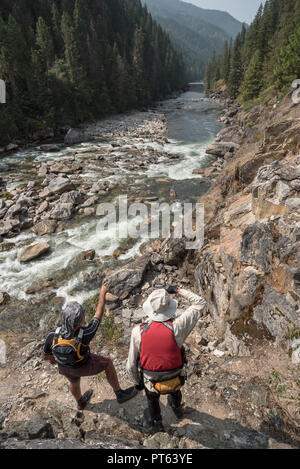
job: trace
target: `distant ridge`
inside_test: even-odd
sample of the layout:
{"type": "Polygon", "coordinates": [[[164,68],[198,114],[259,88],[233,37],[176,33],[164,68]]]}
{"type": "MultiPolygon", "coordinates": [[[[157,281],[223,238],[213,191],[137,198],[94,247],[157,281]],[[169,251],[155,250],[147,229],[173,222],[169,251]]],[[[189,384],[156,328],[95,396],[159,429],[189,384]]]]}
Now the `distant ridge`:
{"type": "MultiPolygon", "coordinates": [[[[205,9],[200,7],[197,0],[181,0],[186,4],[197,8],[202,13],[199,13],[204,21],[219,27],[223,29],[229,36],[234,37],[241,31],[242,23],[227,12],[225,11],[209,9],[205,9]]],[[[249,26],[245,23],[244,23],[247,27],[249,26]]]]}
{"type": "Polygon", "coordinates": [[[218,54],[222,52],[225,40],[229,41],[231,37],[235,38],[242,28],[242,24],[227,13],[219,11],[201,9],[191,4],[176,0],[142,0],[155,20],[168,32],[175,45],[182,50],[187,70],[189,81],[203,79],[206,66],[213,56],[214,53],[218,54]]]}

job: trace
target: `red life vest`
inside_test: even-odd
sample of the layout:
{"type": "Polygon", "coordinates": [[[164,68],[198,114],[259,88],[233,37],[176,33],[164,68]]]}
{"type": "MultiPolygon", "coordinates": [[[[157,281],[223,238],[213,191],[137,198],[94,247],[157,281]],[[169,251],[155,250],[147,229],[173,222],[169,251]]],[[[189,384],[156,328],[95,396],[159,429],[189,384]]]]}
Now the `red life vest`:
{"type": "Polygon", "coordinates": [[[142,370],[156,372],[172,371],[183,367],[182,353],[175,340],[174,332],[172,322],[168,321],[169,322],[153,322],[149,324],[144,324],[140,327],[141,333],[141,340],[140,361],[142,370]]]}

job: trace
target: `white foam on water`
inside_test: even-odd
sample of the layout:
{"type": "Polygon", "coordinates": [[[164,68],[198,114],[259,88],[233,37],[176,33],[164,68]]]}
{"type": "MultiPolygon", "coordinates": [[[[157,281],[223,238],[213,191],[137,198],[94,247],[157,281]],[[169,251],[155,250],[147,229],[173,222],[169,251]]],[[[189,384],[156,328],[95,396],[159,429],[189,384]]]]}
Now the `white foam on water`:
{"type": "Polygon", "coordinates": [[[199,175],[193,174],[193,171],[202,167],[206,156],[206,149],[208,145],[213,139],[209,140],[200,144],[185,144],[182,142],[177,142],[173,140],[171,143],[165,145],[164,149],[167,153],[172,154],[179,155],[181,158],[177,160],[167,160],[155,165],[151,164],[147,172],[147,177],[166,177],[175,180],[184,180],[188,179],[203,178],[199,175]]]}
{"type": "Polygon", "coordinates": [[[56,295],[64,299],[63,307],[68,303],[77,302],[81,304],[95,295],[99,293],[100,287],[96,290],[90,290],[77,292],[73,292],[74,288],[76,288],[79,283],[80,285],[80,277],[73,277],[64,285],[58,289],[57,288],[56,295]]]}
{"type": "MultiPolygon", "coordinates": [[[[1,273],[1,290],[5,291],[12,296],[22,299],[28,298],[24,291],[34,282],[44,278],[55,278],[56,273],[62,269],[66,268],[79,252],[95,249],[97,257],[111,256],[120,245],[119,234],[119,226],[122,230],[127,224],[125,220],[106,230],[100,230],[98,223],[100,219],[96,218],[88,222],[55,235],[39,237],[28,233],[19,235],[12,241],[17,245],[11,251],[0,253],[1,273]],[[40,259],[36,259],[27,263],[20,263],[19,258],[24,249],[29,246],[41,242],[49,242],[52,251],[47,255],[40,259]]],[[[58,289],[59,296],[65,296],[69,298],[71,296],[69,292],[80,283],[80,278],[77,274],[69,280],[67,284],[58,289]]],[[[129,227],[144,221],[142,217],[139,216],[134,219],[129,220],[129,227]]],[[[125,258],[129,258],[139,251],[136,245],[125,258]]],[[[90,292],[86,292],[87,297],[90,296],[90,292]]]]}
{"type": "MultiPolygon", "coordinates": [[[[32,159],[40,162],[45,161],[60,161],[70,158],[76,151],[76,159],[85,162],[85,172],[77,176],[90,183],[100,179],[125,184],[134,178],[134,186],[140,183],[147,182],[147,178],[164,177],[177,181],[188,179],[200,178],[203,176],[193,174],[193,170],[203,166],[207,157],[205,150],[208,144],[214,140],[215,136],[203,122],[206,132],[206,141],[199,143],[186,143],[172,139],[168,139],[168,143],[162,144],[138,138],[130,139],[130,143],[123,144],[124,139],[119,140],[122,147],[114,149],[111,155],[112,162],[118,166],[112,168],[114,175],[102,177],[100,167],[94,162],[89,159],[91,154],[102,149],[113,149],[112,145],[108,143],[87,142],[69,147],[62,147],[60,151],[54,152],[45,152],[36,148],[18,152],[2,158],[0,162],[17,165],[19,161],[32,159]],[[143,170],[137,166],[133,171],[126,169],[126,165],[134,164],[134,159],[128,156],[129,162],[124,162],[131,150],[139,149],[147,152],[147,148],[151,148],[157,152],[163,152],[181,156],[178,160],[169,159],[164,156],[159,156],[157,164],[150,164],[148,168],[143,170]]],[[[58,271],[67,267],[77,254],[83,251],[94,249],[97,257],[110,256],[118,249],[122,240],[118,240],[118,233],[112,228],[108,231],[99,231],[98,226],[99,219],[95,218],[75,227],[50,236],[39,237],[29,233],[23,233],[11,240],[17,247],[8,252],[0,253],[0,274],[1,290],[6,291],[13,297],[27,298],[25,291],[34,281],[49,277],[55,277],[58,271]],[[34,244],[47,241],[51,247],[51,252],[43,258],[27,263],[20,263],[18,259],[25,247],[34,244]]],[[[80,286],[82,279],[81,274],[88,272],[89,266],[82,273],[78,273],[69,278],[64,285],[58,288],[56,293],[67,301],[74,301],[83,302],[98,292],[81,291],[80,286]]],[[[119,260],[129,260],[140,254],[140,248],[143,243],[150,240],[142,236],[136,239],[135,244],[126,253],[119,256],[119,260]]],[[[171,112],[176,111],[175,106],[187,103],[183,100],[170,107],[171,112]]],[[[105,155],[107,169],[110,169],[110,153],[105,155]]],[[[9,188],[17,187],[21,182],[10,183],[9,188]]],[[[129,227],[138,222],[136,220],[129,220],[129,227]]],[[[139,221],[145,221],[140,216],[139,221]]],[[[124,227],[122,222],[119,226],[124,227]]]]}

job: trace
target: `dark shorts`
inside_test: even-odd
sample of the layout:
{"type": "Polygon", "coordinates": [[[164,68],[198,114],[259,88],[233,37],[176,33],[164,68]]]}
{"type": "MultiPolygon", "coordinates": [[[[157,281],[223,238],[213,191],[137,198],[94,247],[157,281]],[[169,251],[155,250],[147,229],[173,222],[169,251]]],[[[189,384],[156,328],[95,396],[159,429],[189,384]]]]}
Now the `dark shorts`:
{"type": "Polygon", "coordinates": [[[79,382],[81,377],[90,376],[96,375],[102,372],[108,367],[109,359],[105,357],[100,355],[91,354],[88,360],[85,364],[78,368],[69,368],[58,365],[58,369],[60,374],[66,377],[71,383],[75,383],[79,382]]]}

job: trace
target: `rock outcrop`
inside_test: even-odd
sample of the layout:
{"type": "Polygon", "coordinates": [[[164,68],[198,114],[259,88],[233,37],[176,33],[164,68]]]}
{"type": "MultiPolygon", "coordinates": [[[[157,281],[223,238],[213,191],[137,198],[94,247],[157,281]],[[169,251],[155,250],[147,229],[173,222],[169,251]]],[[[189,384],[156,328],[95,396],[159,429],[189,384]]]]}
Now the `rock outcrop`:
{"type": "MultiPolygon", "coordinates": [[[[218,328],[220,339],[224,339],[234,355],[246,356],[254,340],[271,339],[284,343],[291,330],[300,330],[300,300],[298,279],[300,260],[299,240],[300,232],[300,198],[299,194],[300,174],[298,150],[300,150],[298,137],[300,126],[299,118],[284,119],[278,122],[279,111],[274,112],[275,123],[264,122],[263,109],[259,118],[254,110],[246,113],[241,110],[230,119],[230,125],[242,126],[245,119],[255,119],[256,127],[259,131],[265,127],[265,132],[262,140],[253,146],[253,137],[249,134],[239,141],[241,146],[227,166],[215,185],[203,200],[204,204],[209,201],[209,215],[206,226],[206,242],[195,262],[195,277],[198,290],[207,299],[210,311],[218,328]],[[232,341],[240,341],[234,345],[232,341]]],[[[212,144],[212,150],[220,145],[223,153],[226,149],[220,144],[212,144]]],[[[226,127],[221,134],[226,135],[226,127]]]]}

